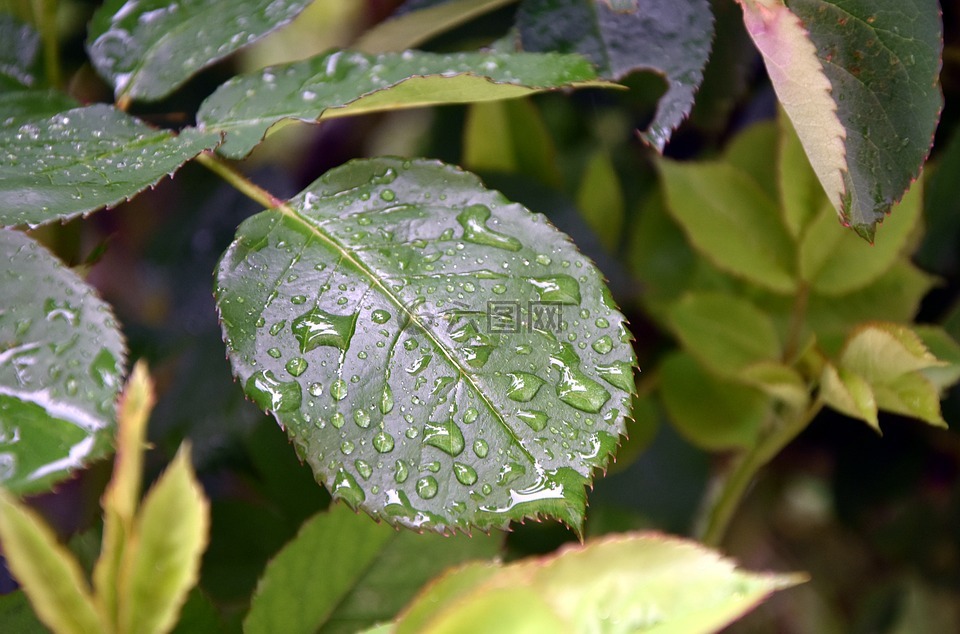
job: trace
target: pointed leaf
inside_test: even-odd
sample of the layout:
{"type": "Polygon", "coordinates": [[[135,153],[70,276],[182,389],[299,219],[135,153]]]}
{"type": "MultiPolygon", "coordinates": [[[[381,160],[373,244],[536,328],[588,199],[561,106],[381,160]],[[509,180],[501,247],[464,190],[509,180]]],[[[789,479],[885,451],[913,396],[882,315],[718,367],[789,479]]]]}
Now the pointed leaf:
{"type": "Polygon", "coordinates": [[[874,386],[874,391],[879,409],[918,419],[936,427],[948,428],[948,426],[941,413],[939,392],[931,381],[921,373],[910,373],[901,376],[891,382],[874,386]]]}
{"type": "Polygon", "coordinates": [[[747,301],[732,295],[717,293],[697,293],[689,295],[674,305],[670,312],[670,321],[684,348],[717,375],[728,377],[736,375],[749,365],[762,361],[777,361],[782,353],[778,334],[770,318],[747,301]]]}
{"type": "Polygon", "coordinates": [[[673,131],[690,112],[710,51],[714,28],[708,0],[649,0],[639,3],[635,0],[617,3],[591,0],[525,0],[519,7],[517,18],[522,47],[529,51],[575,52],[586,56],[597,66],[602,77],[620,79],[635,71],[645,69],[662,74],[669,85],[647,130],[642,133],[643,138],[659,151],[663,150],[673,131]]]}
{"type": "Polygon", "coordinates": [[[825,403],[834,409],[846,415],[866,422],[878,432],[880,431],[876,398],[869,383],[854,371],[828,363],[824,365],[820,383],[820,393],[825,403]]]}
{"type": "Polygon", "coordinates": [[[87,47],[93,65],[114,87],[116,96],[120,101],[132,99],[157,100],[171,93],[197,72],[290,21],[309,4],[309,0],[154,0],[108,0],[94,15],[90,25],[87,47]]]}
{"type": "Polygon", "coordinates": [[[585,486],[593,469],[604,465],[617,442],[634,388],[631,340],[597,270],[543,218],[482,187],[475,176],[436,162],[378,159],[352,162],[327,174],[283,207],[259,214],[243,224],[219,265],[217,297],[231,362],[248,395],[286,428],[299,453],[335,496],[391,523],[440,531],[504,525],[511,520],[545,513],[578,527],[582,520],[585,486]]]}
{"type": "Polygon", "coordinates": [[[332,51],[303,61],[270,67],[254,73],[235,77],[220,87],[203,103],[197,116],[201,128],[226,132],[226,141],[219,151],[226,156],[237,158],[247,155],[279,121],[290,119],[311,122],[326,118],[439,104],[480,102],[512,98],[566,86],[613,86],[599,80],[587,60],[573,55],[505,53],[461,53],[444,55],[413,51],[372,56],[348,51],[332,51]]]}
{"type": "Polygon", "coordinates": [[[152,383],[144,362],[139,362],[135,365],[119,403],[117,445],[113,475],[101,500],[104,513],[103,535],[101,552],[94,568],[93,577],[101,617],[115,629],[118,624],[118,581],[126,547],[134,532],[134,522],[140,496],[147,420],[155,400],[152,383]]]}
{"type": "Polygon", "coordinates": [[[40,620],[59,634],[95,634],[104,631],[93,606],[88,584],[77,561],[67,549],[58,543],[54,533],[37,514],[21,503],[5,490],[0,487],[0,540],[7,563],[13,575],[22,586],[40,620]]]}
{"type": "Polygon", "coordinates": [[[721,450],[752,447],[769,408],[769,399],[756,389],[714,376],[706,371],[688,353],[674,353],[663,361],[660,368],[661,376],[660,393],[665,407],[674,425],[685,437],[698,446],[711,450],[721,450]]]}
{"type": "MultiPolygon", "coordinates": [[[[169,132],[149,128],[137,120],[109,106],[95,105],[63,111],[54,115],[47,112],[0,121],[0,148],[8,148],[0,151],[0,224],[6,226],[27,224],[32,226],[55,220],[63,220],[107,206],[116,205],[154,184],[203,150],[212,148],[220,141],[217,134],[186,130],[177,137],[169,132]]],[[[43,98],[25,90],[15,95],[13,107],[24,110],[43,98]]]]}
{"type": "Polygon", "coordinates": [[[840,365],[856,372],[873,385],[891,382],[904,374],[933,367],[946,365],[929,352],[919,337],[907,327],[888,323],[878,323],[859,328],[849,339],[840,358],[840,365]]]}
{"type": "Polygon", "coordinates": [[[343,505],[339,505],[307,521],[295,539],[288,543],[267,568],[259,583],[244,624],[244,630],[249,633],[282,631],[289,634],[315,632],[322,627],[325,632],[353,632],[364,626],[392,618],[411,599],[419,588],[447,568],[473,558],[489,558],[496,554],[501,539],[488,536],[446,538],[434,535],[399,532],[388,526],[371,522],[343,505]]]}
{"type": "Polygon", "coordinates": [[[425,7],[417,6],[425,3],[404,3],[394,16],[364,33],[353,46],[356,50],[367,53],[378,53],[404,50],[414,48],[433,37],[491,11],[517,1],[515,0],[442,0],[425,7]]]}
{"type": "Polygon", "coordinates": [[[716,632],[755,607],[773,592],[805,582],[803,574],[750,573],[737,569],[735,563],[693,542],[653,533],[634,533],[601,539],[582,546],[567,547],[554,556],[524,560],[496,568],[469,567],[451,572],[426,589],[396,624],[397,634],[502,630],[504,623],[509,623],[512,631],[537,632],[589,632],[602,622],[610,633],[646,631],[697,633],[716,632]]]}
{"type": "Polygon", "coordinates": [[[32,27],[17,20],[13,15],[6,13],[0,13],[0,92],[31,86],[36,82],[35,69],[37,56],[40,49],[40,36],[32,27]]]}
{"type": "Polygon", "coordinates": [[[110,452],[114,425],[114,406],[120,387],[126,347],[108,306],[95,295],[94,290],[34,241],[18,231],[0,230],[0,250],[7,265],[0,277],[0,295],[5,299],[0,314],[0,484],[19,493],[45,490],[77,468],[110,452]]]}
{"type": "Polygon", "coordinates": [[[778,117],[777,180],[780,206],[785,224],[795,240],[799,239],[805,232],[807,228],[823,211],[825,207],[833,209],[816,174],[811,166],[802,144],[788,116],[781,110],[778,117]]]}
{"type": "Polygon", "coordinates": [[[777,206],[746,174],[728,163],[706,162],[693,164],[662,160],[657,162],[664,187],[669,211],[683,228],[693,246],[719,268],[749,280],[775,292],[787,294],[792,292],[796,285],[793,260],[794,246],[791,238],[780,221],[777,206]]]}
{"type": "Polygon", "coordinates": [[[843,220],[871,241],[876,225],[917,176],[929,151],[942,102],[938,81],[941,51],[941,27],[938,3],[931,0],[881,0],[861,4],[832,0],[789,0],[787,9],[779,0],[742,0],[748,30],[763,53],[771,79],[827,194],[843,220]]]}
{"type": "Polygon", "coordinates": [[[943,328],[936,326],[918,326],[914,325],[913,330],[922,340],[927,349],[938,359],[945,362],[944,366],[927,368],[921,371],[938,389],[943,390],[955,384],[960,378],[960,344],[943,328]]]}
{"type": "Polygon", "coordinates": [[[189,446],[185,444],[146,496],[134,527],[134,535],[127,545],[120,579],[119,614],[120,631],[150,633],[166,632],[172,629],[190,590],[198,581],[201,556],[206,546],[209,528],[209,505],[191,467],[189,446]]]}

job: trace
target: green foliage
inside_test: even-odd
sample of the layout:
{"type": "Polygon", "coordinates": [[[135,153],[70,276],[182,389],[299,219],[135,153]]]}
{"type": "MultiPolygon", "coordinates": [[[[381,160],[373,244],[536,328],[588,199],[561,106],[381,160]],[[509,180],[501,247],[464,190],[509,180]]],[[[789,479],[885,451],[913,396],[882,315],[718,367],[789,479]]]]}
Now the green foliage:
{"type": "MultiPolygon", "coordinates": [[[[942,28],[936,1],[739,0],[739,7],[700,0],[417,0],[339,5],[291,0],[106,0],[83,31],[77,2],[7,0],[0,9],[0,249],[9,264],[0,285],[0,536],[11,572],[24,589],[0,599],[0,629],[110,632],[223,631],[596,631],[717,631],[802,576],[746,573],[705,547],[722,545],[756,475],[828,408],[889,432],[887,413],[929,423],[904,429],[939,440],[952,410],[940,401],[960,376],[956,321],[917,325],[919,303],[938,280],[912,264],[912,255],[950,277],[955,141],[933,179],[921,175],[941,107],[942,28]],[[78,478],[51,497],[101,498],[103,518],[64,547],[51,527],[15,495],[47,492],[70,475],[78,478]],[[155,359],[160,393],[152,437],[169,463],[142,500],[144,448],[154,389],[139,364],[121,393],[127,350],[155,359]],[[285,49],[325,53],[259,69],[257,41],[295,20],[318,41],[286,43],[285,49]],[[653,486],[665,505],[696,507],[682,492],[702,490],[710,451],[731,453],[694,517],[663,519],[648,492],[653,486]],[[572,536],[565,528],[517,526],[527,519],[559,519],[576,535],[623,532],[536,559],[572,536]],[[624,442],[611,493],[597,492],[596,513],[585,526],[588,493],[624,442]],[[107,454],[116,433],[114,473],[104,492],[88,463],[107,454]],[[703,546],[635,528],[688,524],[703,546]],[[215,175],[261,206],[252,212],[210,184],[215,175]],[[197,479],[183,435],[192,436],[213,511],[197,479]],[[208,301],[209,272],[224,246],[215,275],[216,312],[208,301]],[[754,121],[776,95],[777,121],[754,121]],[[923,237],[924,214],[945,236],[923,237]],[[753,77],[752,55],[766,63],[766,77],[753,77]],[[514,527],[510,538],[469,533],[514,527]],[[355,158],[388,148],[400,158],[355,158]],[[624,315],[644,334],[633,342],[624,315]]],[[[761,535],[804,530],[789,514],[830,514],[787,483],[741,524],[767,520],[761,535]]],[[[812,613],[811,630],[882,631],[882,627],[812,613]]]]}

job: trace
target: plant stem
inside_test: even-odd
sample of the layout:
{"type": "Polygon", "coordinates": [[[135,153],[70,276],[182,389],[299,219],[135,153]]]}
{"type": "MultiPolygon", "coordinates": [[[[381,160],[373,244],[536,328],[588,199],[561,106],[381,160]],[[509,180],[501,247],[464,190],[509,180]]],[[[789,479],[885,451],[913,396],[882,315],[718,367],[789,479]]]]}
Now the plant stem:
{"type": "Polygon", "coordinates": [[[222,160],[218,158],[210,152],[204,152],[197,156],[197,161],[218,175],[243,194],[268,209],[282,206],[284,202],[269,192],[259,187],[222,160]]]}
{"type": "Polygon", "coordinates": [[[45,74],[51,87],[60,88],[62,83],[60,64],[60,56],[57,27],[57,0],[32,0],[32,10],[34,22],[40,34],[43,45],[45,74]]]}
{"type": "Polygon", "coordinates": [[[780,420],[778,425],[756,444],[737,459],[732,470],[721,486],[719,494],[709,508],[704,529],[699,539],[708,546],[718,547],[724,538],[733,515],[758,471],[771,460],[788,444],[804,430],[824,405],[819,396],[802,412],[797,413],[794,418],[785,421],[780,420]]]}

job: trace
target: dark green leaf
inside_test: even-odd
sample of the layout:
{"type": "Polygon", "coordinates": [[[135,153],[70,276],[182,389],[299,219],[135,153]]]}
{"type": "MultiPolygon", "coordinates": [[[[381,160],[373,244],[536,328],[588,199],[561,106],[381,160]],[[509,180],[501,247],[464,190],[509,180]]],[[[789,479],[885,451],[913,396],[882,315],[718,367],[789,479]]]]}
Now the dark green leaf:
{"type": "Polygon", "coordinates": [[[87,46],[92,63],[113,85],[117,99],[157,100],[172,92],[200,70],[253,42],[273,30],[289,22],[309,4],[309,0],[108,0],[96,13],[91,21],[87,46]]]}
{"type": "Polygon", "coordinates": [[[419,588],[447,568],[475,558],[489,559],[497,553],[501,537],[487,536],[446,538],[430,534],[423,535],[397,531],[386,525],[379,525],[339,504],[308,521],[294,540],[288,543],[269,565],[260,581],[245,623],[247,632],[354,632],[378,622],[391,619],[415,594],[419,588]],[[336,548],[329,547],[333,539],[338,543],[336,548]]]}
{"type": "Polygon", "coordinates": [[[518,11],[517,20],[523,48],[530,51],[553,51],[583,54],[598,67],[603,78],[619,79],[637,70],[646,69],[662,74],[668,83],[667,93],[661,98],[656,115],[642,137],[661,152],[673,131],[690,112],[710,51],[713,34],[713,20],[709,3],[705,0],[649,0],[617,3],[591,0],[525,0],[518,11]]]}
{"type": "Polygon", "coordinates": [[[36,615],[23,591],[18,590],[0,596],[0,622],[7,631],[14,632],[18,634],[48,634],[49,630],[45,628],[36,615]]]}
{"type": "Polygon", "coordinates": [[[930,148],[942,102],[938,79],[941,65],[942,31],[939,6],[935,0],[788,0],[789,9],[802,20],[830,82],[839,120],[846,132],[845,150],[847,169],[843,174],[844,189],[842,215],[855,229],[868,235],[917,176],[930,148]]]}
{"type": "Polygon", "coordinates": [[[115,420],[114,403],[120,389],[125,351],[123,340],[108,306],[96,297],[92,289],[36,243],[20,232],[1,230],[0,251],[6,264],[0,282],[0,295],[5,299],[0,314],[0,483],[17,492],[42,491],[77,468],[109,452],[115,420]]]}
{"type": "Polygon", "coordinates": [[[21,22],[11,15],[6,13],[0,13],[0,92],[31,86],[36,82],[34,65],[40,48],[40,35],[31,27],[21,22]]]}
{"type": "MultiPolygon", "coordinates": [[[[3,114],[3,128],[21,124],[36,118],[49,117],[81,105],[63,92],[52,90],[16,90],[8,92],[0,92],[0,110],[3,114]]],[[[11,161],[11,153],[5,156],[0,156],[3,161],[11,161]]]]}
{"type": "Polygon", "coordinates": [[[545,90],[574,85],[611,86],[598,80],[589,62],[578,56],[549,54],[465,53],[444,55],[411,51],[373,56],[347,51],[332,51],[303,61],[271,67],[251,74],[235,77],[222,86],[202,104],[197,118],[201,128],[226,132],[226,141],[219,151],[224,155],[237,158],[245,156],[262,140],[272,126],[286,118],[312,122],[322,119],[371,112],[449,103],[465,103],[518,97],[545,90]]]}
{"type": "Polygon", "coordinates": [[[17,115],[0,123],[0,157],[0,224],[5,226],[26,224],[33,226],[55,220],[63,220],[107,206],[116,205],[152,185],[202,151],[213,147],[219,142],[219,135],[189,129],[177,136],[167,131],[151,129],[139,121],[107,105],[96,105],[51,113],[51,107],[62,100],[48,93],[24,91],[12,94],[5,105],[11,106],[17,115]],[[32,115],[25,113],[39,104],[43,110],[32,115]]]}
{"type": "Polygon", "coordinates": [[[542,218],[482,187],[476,177],[436,162],[382,159],[354,162],[330,172],[282,208],[261,213],[243,224],[219,266],[217,296],[231,361],[248,394],[261,408],[273,411],[314,473],[338,497],[392,523],[441,531],[502,526],[511,520],[545,513],[579,528],[584,508],[584,489],[593,469],[604,465],[617,442],[634,388],[631,339],[596,270],[566,239],[542,218]]]}
{"type": "Polygon", "coordinates": [[[712,450],[722,450],[736,448],[749,448],[753,445],[769,408],[769,399],[757,390],[713,375],[702,368],[693,357],[686,353],[675,353],[665,359],[660,367],[661,377],[660,391],[664,405],[675,427],[690,441],[701,447],[712,450]]]}

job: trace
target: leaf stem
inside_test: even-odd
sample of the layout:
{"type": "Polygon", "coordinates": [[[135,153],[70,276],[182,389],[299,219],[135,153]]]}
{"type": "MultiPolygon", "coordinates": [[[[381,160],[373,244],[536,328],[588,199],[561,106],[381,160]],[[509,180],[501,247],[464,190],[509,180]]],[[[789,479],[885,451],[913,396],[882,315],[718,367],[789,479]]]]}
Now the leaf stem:
{"type": "Polygon", "coordinates": [[[751,483],[759,470],[770,461],[788,444],[804,430],[823,407],[823,401],[818,397],[803,411],[788,420],[777,419],[778,424],[764,437],[736,460],[729,474],[720,486],[718,494],[710,505],[705,516],[704,526],[699,537],[704,544],[713,547],[718,547],[724,538],[734,513],[739,506],[751,483]]]}
{"type": "Polygon", "coordinates": [[[218,158],[211,152],[206,151],[197,156],[197,161],[225,180],[236,189],[251,199],[268,209],[281,207],[285,202],[271,193],[255,184],[224,161],[218,158]]]}
{"type": "Polygon", "coordinates": [[[50,85],[55,88],[60,88],[62,80],[60,65],[60,55],[57,28],[57,0],[31,0],[33,19],[40,34],[43,45],[44,65],[46,76],[50,85]]]}

